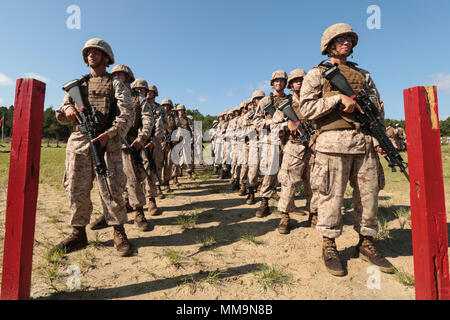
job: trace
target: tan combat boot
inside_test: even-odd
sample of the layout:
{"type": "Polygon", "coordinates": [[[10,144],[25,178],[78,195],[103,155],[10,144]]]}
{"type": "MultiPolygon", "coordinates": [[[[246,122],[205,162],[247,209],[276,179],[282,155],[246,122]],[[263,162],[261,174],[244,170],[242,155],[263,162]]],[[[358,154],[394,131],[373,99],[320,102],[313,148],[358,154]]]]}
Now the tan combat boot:
{"type": "Polygon", "coordinates": [[[103,229],[109,227],[109,226],[107,223],[104,215],[101,215],[97,220],[90,224],[90,229],[93,230],[98,230],[103,229]]]}
{"type": "Polygon", "coordinates": [[[326,268],[328,272],[335,276],[345,276],[345,270],[339,256],[334,239],[323,237],[323,251],[322,249],[324,263],[326,268]]]}
{"type": "Polygon", "coordinates": [[[269,198],[262,198],[260,207],[257,209],[256,213],[256,217],[261,218],[265,216],[270,215],[271,212],[268,204],[269,198]]]}
{"type": "Polygon", "coordinates": [[[309,215],[308,222],[310,227],[315,227],[317,225],[317,221],[318,217],[317,212],[310,212],[309,215]]]}
{"type": "Polygon", "coordinates": [[[137,209],[136,207],[136,211],[134,220],[138,227],[139,228],[143,231],[148,231],[151,229],[150,222],[145,218],[144,211],[142,207],[138,207],[137,209]]]}
{"type": "Polygon", "coordinates": [[[161,186],[159,185],[155,186],[157,187],[157,195],[159,199],[165,199],[165,195],[163,193],[161,189],[161,186]]]}
{"type": "Polygon", "coordinates": [[[288,213],[282,212],[281,213],[281,218],[280,223],[278,227],[278,230],[280,234],[289,234],[290,232],[290,218],[288,213]]]}
{"type": "Polygon", "coordinates": [[[131,244],[130,243],[125,232],[123,225],[118,225],[120,226],[114,226],[114,231],[113,235],[114,239],[114,242],[116,249],[122,257],[130,255],[132,252],[131,244]]]}
{"type": "Polygon", "coordinates": [[[248,193],[246,201],[247,204],[251,205],[255,203],[255,198],[254,191],[252,187],[249,187],[248,189],[248,193]]]}
{"type": "Polygon", "coordinates": [[[51,250],[52,252],[58,250],[62,250],[66,253],[69,253],[83,248],[87,246],[88,244],[86,232],[85,227],[79,227],[75,226],[74,225],[72,234],[57,245],[51,250]]]}
{"type": "Polygon", "coordinates": [[[279,201],[280,198],[277,192],[276,191],[272,194],[271,199],[272,199],[276,201],[279,201]]]}
{"type": "Polygon", "coordinates": [[[371,263],[374,265],[379,267],[382,272],[389,273],[394,273],[394,266],[384,257],[377,251],[374,245],[373,237],[364,236],[360,235],[360,239],[358,244],[356,248],[356,257],[360,257],[363,260],[371,263]]]}
{"type": "Polygon", "coordinates": [[[148,209],[151,216],[157,216],[162,214],[158,207],[157,207],[155,198],[149,198],[149,204],[148,209]]]}
{"type": "Polygon", "coordinates": [[[246,194],[246,187],[243,183],[240,187],[238,195],[241,196],[245,196],[246,194]]]}

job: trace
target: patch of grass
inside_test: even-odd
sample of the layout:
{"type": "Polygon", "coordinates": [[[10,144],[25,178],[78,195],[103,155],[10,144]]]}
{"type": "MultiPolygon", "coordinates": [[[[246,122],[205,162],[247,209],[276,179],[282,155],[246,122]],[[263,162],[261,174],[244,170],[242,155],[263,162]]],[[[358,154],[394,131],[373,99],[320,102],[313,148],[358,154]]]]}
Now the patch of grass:
{"type": "Polygon", "coordinates": [[[205,248],[205,249],[214,247],[218,242],[217,238],[215,236],[211,235],[212,236],[203,237],[200,241],[201,244],[201,248],[205,248]]]}
{"type": "Polygon", "coordinates": [[[164,251],[157,256],[162,257],[164,257],[168,259],[169,261],[169,265],[173,266],[178,269],[179,268],[181,267],[182,253],[180,250],[170,249],[171,248],[167,248],[163,250],[164,251]]]}
{"type": "Polygon", "coordinates": [[[256,245],[260,245],[265,243],[264,241],[256,239],[255,235],[250,233],[245,233],[241,238],[241,239],[254,244],[256,245]]]}
{"type": "Polygon", "coordinates": [[[220,281],[219,277],[224,274],[226,273],[222,271],[218,269],[214,271],[210,271],[208,275],[205,280],[208,283],[212,285],[217,285],[220,281]]]}
{"type": "Polygon", "coordinates": [[[414,276],[409,274],[401,269],[400,270],[396,269],[395,270],[395,275],[397,280],[402,284],[406,286],[411,287],[415,285],[415,283],[414,276]]]}
{"type": "Polygon", "coordinates": [[[392,239],[388,228],[387,221],[384,219],[379,219],[377,220],[378,228],[378,233],[375,238],[378,240],[384,240],[390,242],[392,239]]]}
{"type": "Polygon", "coordinates": [[[282,271],[280,267],[275,266],[271,267],[264,263],[260,268],[261,269],[253,274],[256,276],[258,282],[266,292],[269,288],[270,289],[276,292],[276,289],[280,287],[285,285],[289,286],[292,285],[293,281],[292,275],[290,275],[282,271]]]}
{"type": "Polygon", "coordinates": [[[177,196],[173,193],[167,193],[166,196],[167,199],[172,199],[176,197],[177,196]]]}
{"type": "Polygon", "coordinates": [[[87,250],[84,250],[79,254],[77,262],[81,268],[86,269],[95,268],[95,258],[93,254],[87,250]]]}
{"type": "Polygon", "coordinates": [[[187,276],[182,278],[178,280],[177,281],[177,286],[188,286],[190,293],[190,294],[194,294],[198,291],[197,290],[202,288],[201,282],[195,279],[193,275],[189,275],[187,276]]]}
{"type": "Polygon", "coordinates": [[[301,183],[297,189],[297,194],[301,196],[305,196],[306,194],[305,186],[304,183],[301,183]]]}
{"type": "Polygon", "coordinates": [[[404,229],[407,223],[409,226],[411,226],[411,211],[406,209],[407,208],[400,208],[394,212],[395,216],[398,218],[401,230],[402,229],[404,229]]]}
{"type": "Polygon", "coordinates": [[[278,215],[280,215],[280,212],[277,207],[272,207],[270,208],[271,212],[272,213],[278,215]]]}
{"type": "Polygon", "coordinates": [[[102,245],[103,247],[103,245],[99,238],[99,234],[97,231],[95,234],[95,240],[93,240],[89,241],[89,245],[95,248],[96,249],[100,248],[102,245]]]}
{"type": "Polygon", "coordinates": [[[181,229],[190,229],[194,227],[196,223],[198,216],[198,214],[191,215],[187,215],[183,214],[176,218],[177,223],[183,228],[181,229]]]}

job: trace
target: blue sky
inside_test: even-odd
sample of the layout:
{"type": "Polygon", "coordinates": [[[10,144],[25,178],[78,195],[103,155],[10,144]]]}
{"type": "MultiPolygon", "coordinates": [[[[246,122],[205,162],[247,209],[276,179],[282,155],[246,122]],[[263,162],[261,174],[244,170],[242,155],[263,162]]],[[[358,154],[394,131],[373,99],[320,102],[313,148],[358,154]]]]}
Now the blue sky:
{"type": "Polygon", "coordinates": [[[117,62],[129,65],[137,78],[143,78],[157,86],[160,94],[157,100],[169,98],[190,108],[197,108],[204,114],[216,114],[227,108],[233,108],[249,96],[254,89],[262,89],[269,93],[268,81],[274,70],[282,69],[289,73],[292,69],[301,68],[308,70],[324,59],[320,52],[320,36],[328,26],[338,22],[348,22],[359,35],[360,41],[351,60],[370,71],[384,101],[387,118],[404,119],[403,89],[420,85],[438,84],[440,119],[450,116],[450,69],[446,61],[450,51],[449,37],[450,27],[448,16],[450,1],[382,1],[378,0],[302,1],[235,0],[121,1],[68,1],[54,0],[3,2],[0,14],[0,38],[3,44],[0,53],[0,105],[8,106],[14,103],[15,79],[23,77],[32,77],[44,80],[47,84],[45,106],[59,107],[63,98],[62,84],[89,72],[81,57],[82,46],[89,38],[101,37],[111,44],[117,62]],[[367,8],[371,5],[378,5],[381,13],[381,29],[370,30],[367,26],[368,15],[367,8]],[[71,5],[78,5],[81,13],[81,29],[67,29],[66,22],[70,15],[66,10],[71,5]]]}

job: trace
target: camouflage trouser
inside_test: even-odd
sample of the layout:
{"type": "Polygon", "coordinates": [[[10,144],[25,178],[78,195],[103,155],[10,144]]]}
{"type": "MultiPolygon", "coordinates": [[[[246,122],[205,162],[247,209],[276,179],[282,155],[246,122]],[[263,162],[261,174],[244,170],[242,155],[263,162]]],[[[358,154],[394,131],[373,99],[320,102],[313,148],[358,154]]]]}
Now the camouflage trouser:
{"type": "Polygon", "coordinates": [[[303,145],[296,145],[291,147],[292,142],[288,142],[285,151],[289,148],[292,151],[299,151],[295,156],[290,153],[284,152],[283,154],[283,158],[280,170],[278,174],[278,179],[281,185],[280,199],[278,203],[278,211],[288,213],[294,205],[294,199],[295,193],[301,181],[306,166],[304,157],[305,155],[305,149],[303,145]]]}
{"type": "Polygon", "coordinates": [[[167,145],[164,149],[164,158],[165,156],[163,171],[163,184],[167,185],[172,178],[175,177],[175,166],[172,161],[171,156],[171,148],[167,145]]]}
{"type": "Polygon", "coordinates": [[[263,178],[261,186],[260,195],[261,197],[268,198],[272,197],[276,193],[276,189],[278,182],[277,177],[279,169],[279,165],[281,162],[281,153],[278,145],[262,144],[261,148],[262,148],[261,162],[260,164],[266,171],[260,168],[261,174],[263,178]]]}
{"type": "Polygon", "coordinates": [[[304,160],[306,167],[304,171],[302,179],[304,184],[306,196],[306,210],[309,212],[317,213],[318,203],[317,204],[318,195],[317,190],[312,190],[311,184],[311,180],[312,174],[314,168],[315,156],[313,152],[309,147],[307,149],[304,160]]]}
{"type": "MultiPolygon", "coordinates": [[[[162,181],[162,172],[164,165],[165,154],[163,149],[165,144],[165,142],[163,142],[162,138],[156,136],[153,140],[153,144],[154,146],[152,151],[153,157],[156,167],[156,173],[161,181],[162,181]]],[[[153,178],[155,185],[159,185],[159,180],[155,177],[153,178]]]]}
{"type": "MultiPolygon", "coordinates": [[[[153,198],[157,196],[157,189],[156,184],[158,183],[159,185],[157,173],[153,170],[150,169],[150,163],[147,158],[146,156],[143,156],[144,161],[144,166],[145,170],[150,174],[151,179],[146,178],[144,181],[145,189],[145,194],[147,198],[153,198]]],[[[156,163],[155,157],[153,152],[153,159],[156,163]]]]}
{"type": "Polygon", "coordinates": [[[354,228],[360,234],[366,236],[376,236],[378,228],[377,224],[378,196],[379,190],[384,188],[384,174],[377,154],[373,151],[366,154],[336,154],[316,152],[315,166],[313,172],[312,188],[318,192],[318,220],[316,228],[321,235],[331,238],[336,238],[341,235],[343,224],[341,212],[341,207],[348,180],[353,190],[353,199],[355,219],[354,228]]]}
{"type": "Polygon", "coordinates": [[[249,168],[248,162],[249,152],[249,147],[247,143],[242,144],[243,149],[242,152],[238,158],[238,163],[241,163],[240,175],[239,180],[240,185],[245,185],[247,184],[247,180],[249,168]]]}
{"type": "Polygon", "coordinates": [[[63,180],[64,187],[67,193],[69,200],[71,215],[70,225],[74,226],[83,227],[89,224],[93,207],[91,199],[91,191],[93,187],[93,180],[97,176],[98,186],[106,221],[110,225],[119,225],[124,224],[127,220],[126,205],[122,195],[126,185],[126,177],[123,171],[122,158],[121,151],[105,153],[105,160],[108,170],[107,179],[112,195],[113,201],[111,201],[105,184],[103,176],[99,176],[96,174],[91,153],[87,155],[74,153],[66,150],[66,167],[63,180]]]}
{"type": "Polygon", "coordinates": [[[126,150],[122,150],[123,170],[126,176],[127,181],[125,190],[123,195],[125,199],[128,199],[130,206],[135,209],[139,207],[144,207],[146,203],[143,181],[146,179],[146,175],[142,168],[138,167],[133,159],[132,155],[126,150]]]}

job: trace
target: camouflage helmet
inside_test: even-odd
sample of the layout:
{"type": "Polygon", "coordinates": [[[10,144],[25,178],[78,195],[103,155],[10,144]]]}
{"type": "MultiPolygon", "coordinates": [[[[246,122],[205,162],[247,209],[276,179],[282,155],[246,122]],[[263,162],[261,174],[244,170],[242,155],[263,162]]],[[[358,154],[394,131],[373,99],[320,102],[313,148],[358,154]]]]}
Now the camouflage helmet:
{"type": "Polygon", "coordinates": [[[232,111],[234,113],[235,112],[239,112],[241,109],[242,108],[244,107],[242,103],[240,105],[235,107],[232,111]]]}
{"type": "Polygon", "coordinates": [[[191,120],[195,120],[194,119],[192,115],[187,115],[186,117],[191,120]]]}
{"type": "Polygon", "coordinates": [[[160,95],[158,94],[158,90],[156,86],[152,84],[149,84],[148,87],[149,91],[153,91],[155,93],[155,97],[156,96],[160,95]]]}
{"type": "Polygon", "coordinates": [[[101,39],[97,38],[93,38],[93,39],[88,40],[85,44],[82,50],[82,55],[84,60],[86,64],[88,64],[87,55],[88,49],[93,48],[99,49],[100,50],[109,57],[110,61],[108,66],[112,64],[114,64],[114,55],[112,50],[109,44],[105,41],[101,39]]]}
{"type": "Polygon", "coordinates": [[[173,103],[171,99],[163,99],[161,103],[161,105],[168,105],[172,107],[173,107],[173,103]]]}
{"type": "Polygon", "coordinates": [[[282,70],[278,70],[274,72],[273,72],[271,77],[270,84],[273,85],[273,81],[276,79],[285,79],[287,81],[288,78],[286,72],[282,70]]]}
{"type": "Polygon", "coordinates": [[[261,98],[265,97],[265,95],[264,91],[260,90],[257,90],[253,92],[251,99],[252,100],[256,98],[261,98]]]}
{"type": "Polygon", "coordinates": [[[148,88],[148,84],[146,80],[142,79],[137,79],[133,82],[132,89],[139,88],[143,88],[147,89],[148,88]]]}
{"type": "Polygon", "coordinates": [[[177,111],[183,110],[186,111],[185,105],[181,104],[178,104],[176,108],[177,111]]]}
{"type": "Polygon", "coordinates": [[[353,48],[357,46],[358,40],[358,36],[351,26],[345,23],[337,23],[327,28],[324,32],[322,36],[321,43],[321,51],[322,55],[326,55],[328,46],[331,44],[332,40],[336,38],[345,34],[350,34],[354,36],[355,40],[353,44],[353,48]]]}
{"type": "Polygon", "coordinates": [[[231,110],[227,109],[225,112],[226,115],[233,115],[233,110],[231,110]]]}
{"type": "Polygon", "coordinates": [[[127,66],[123,64],[119,64],[115,66],[114,66],[112,70],[111,69],[111,74],[113,74],[117,72],[123,72],[128,75],[129,79],[129,83],[131,83],[135,81],[134,75],[131,69],[127,66]]]}
{"type": "Polygon", "coordinates": [[[290,89],[291,89],[291,85],[290,84],[294,79],[299,78],[303,78],[306,76],[306,72],[302,69],[296,69],[292,71],[291,71],[288,78],[287,83],[287,88],[290,89]]]}

